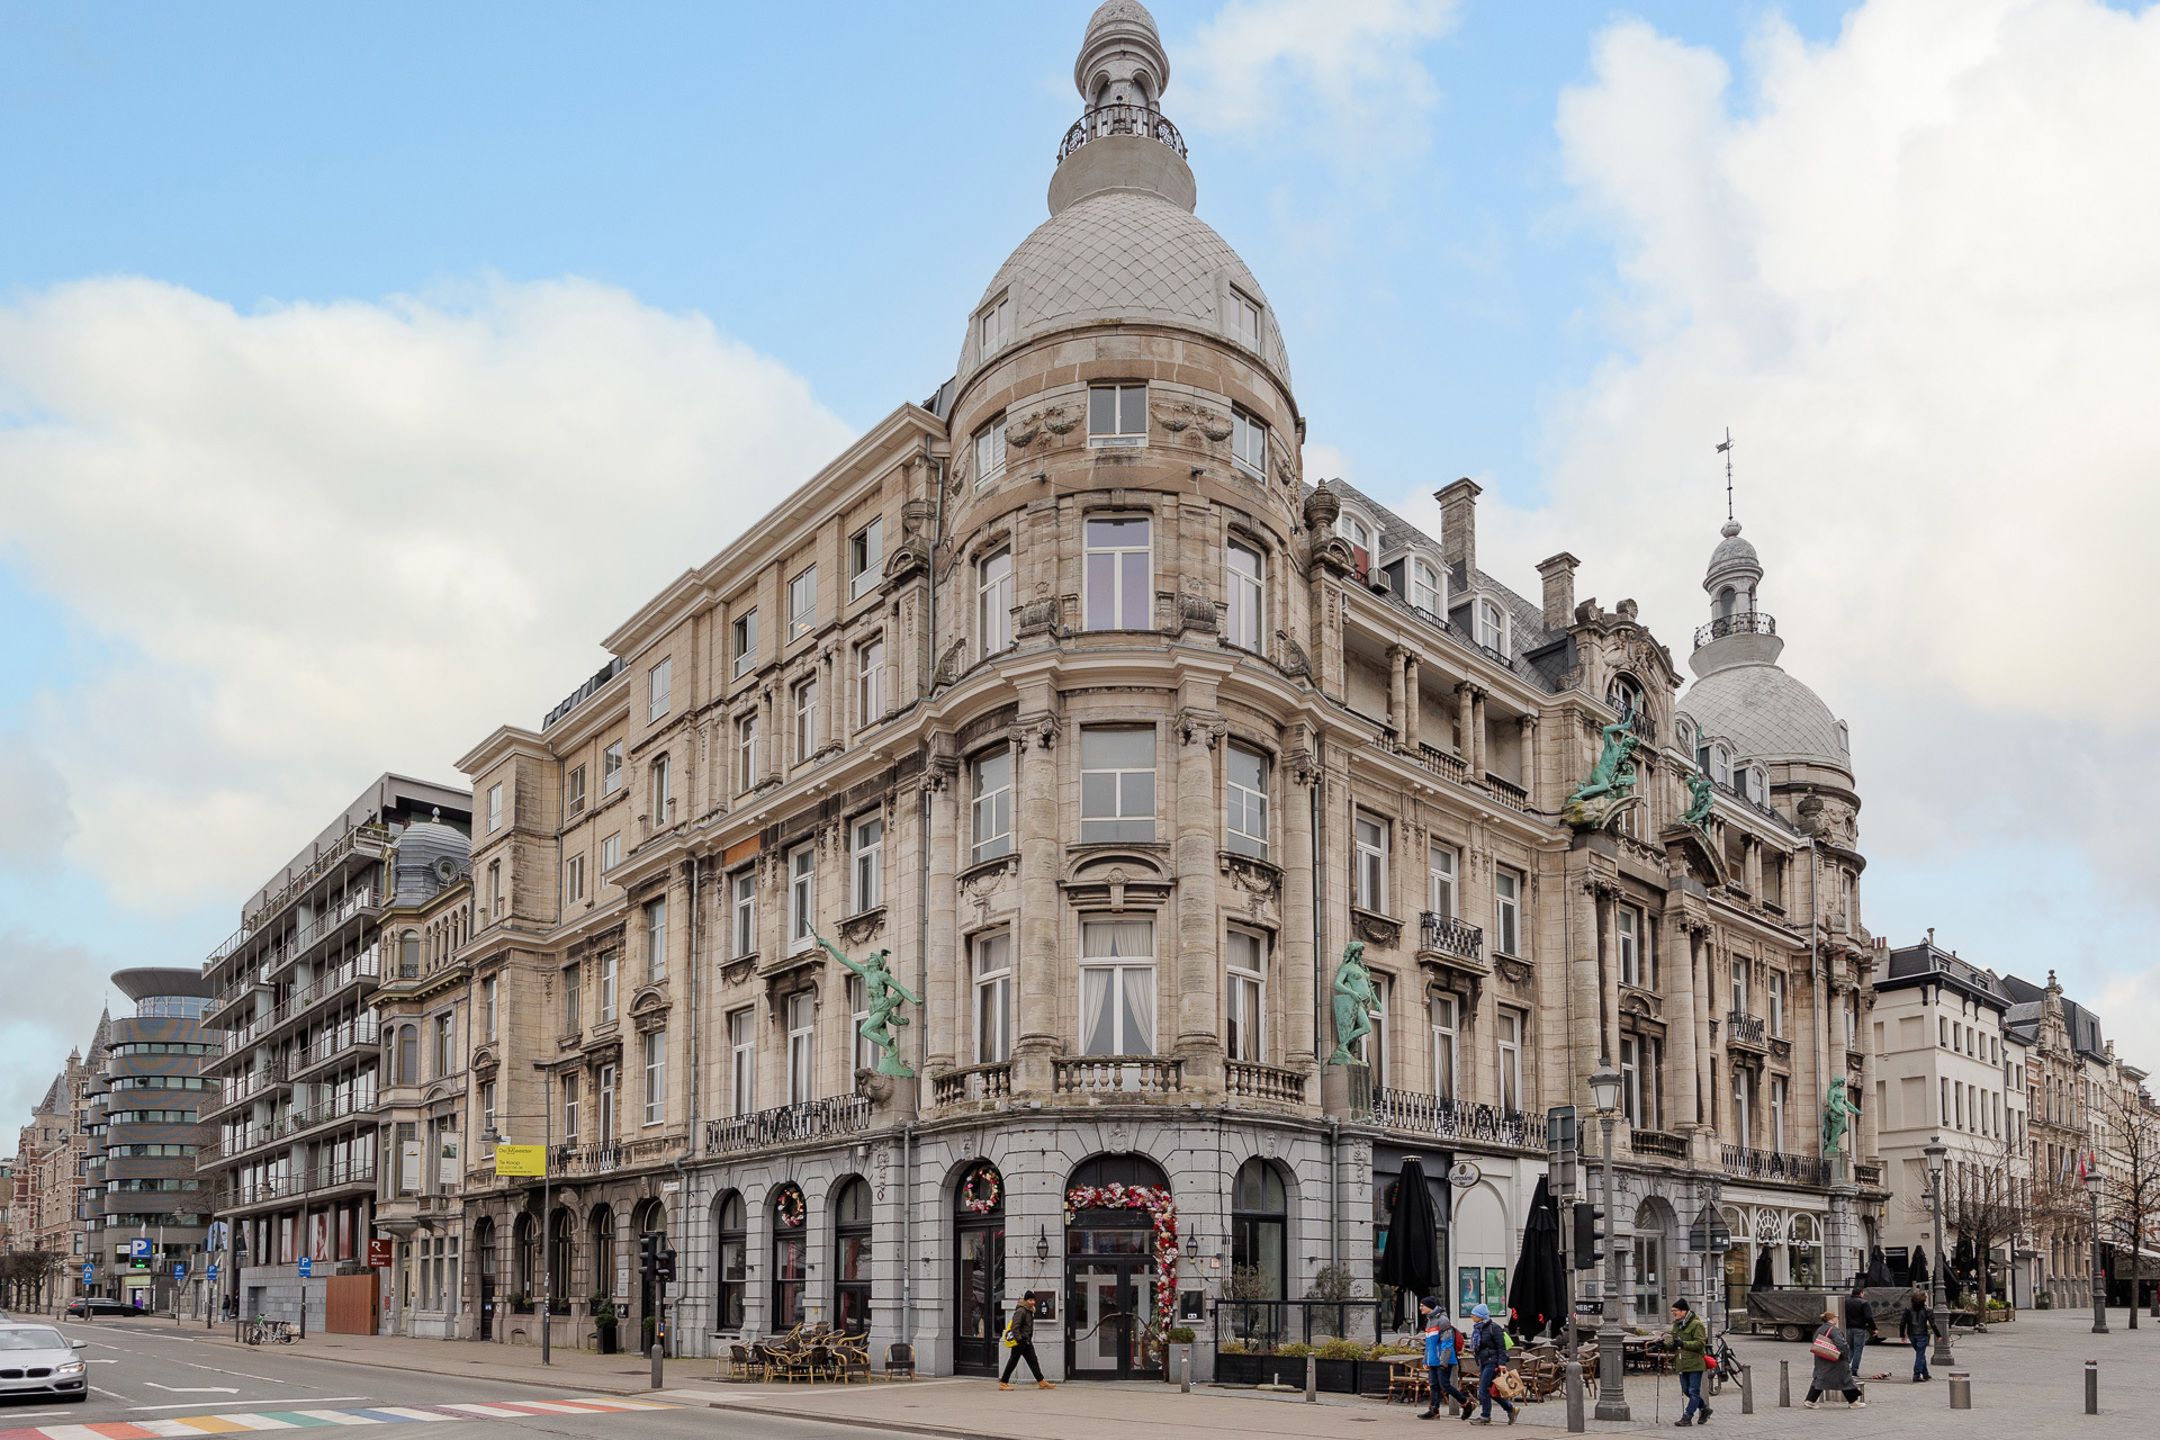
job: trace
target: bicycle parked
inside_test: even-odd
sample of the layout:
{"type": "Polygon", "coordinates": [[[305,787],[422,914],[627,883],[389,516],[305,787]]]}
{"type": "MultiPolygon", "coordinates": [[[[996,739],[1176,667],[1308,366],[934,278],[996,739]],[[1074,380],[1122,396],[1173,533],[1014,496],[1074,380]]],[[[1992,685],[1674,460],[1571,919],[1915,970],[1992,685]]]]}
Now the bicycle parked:
{"type": "Polygon", "coordinates": [[[1712,1396],[1718,1395],[1727,1383],[1737,1384],[1741,1361],[1729,1343],[1730,1331],[1719,1333],[1709,1357],[1714,1361],[1705,1380],[1705,1391],[1712,1396]]]}
{"type": "Polygon", "coordinates": [[[259,1315],[244,1329],[243,1338],[248,1345],[279,1344],[289,1344],[295,1341],[297,1333],[295,1327],[288,1322],[270,1319],[259,1315]]]}

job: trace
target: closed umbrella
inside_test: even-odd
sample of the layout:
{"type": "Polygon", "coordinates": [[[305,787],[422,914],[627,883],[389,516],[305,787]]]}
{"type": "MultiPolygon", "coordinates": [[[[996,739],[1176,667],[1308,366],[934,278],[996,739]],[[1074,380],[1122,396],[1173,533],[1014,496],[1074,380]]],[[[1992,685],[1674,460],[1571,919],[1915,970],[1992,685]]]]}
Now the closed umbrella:
{"type": "Polygon", "coordinates": [[[1767,1290],[1772,1288],[1772,1260],[1768,1247],[1759,1248],[1751,1286],[1751,1290],[1767,1290]]]}
{"type": "MultiPolygon", "coordinates": [[[[1397,1181],[1395,1199],[1389,1215],[1387,1242],[1376,1267],[1375,1278],[1379,1284],[1395,1286],[1414,1297],[1433,1293],[1441,1288],[1437,1217],[1421,1165],[1414,1159],[1403,1162],[1397,1181]]],[[[1399,1317],[1402,1296],[1396,1296],[1399,1317]]]]}
{"type": "Polygon", "coordinates": [[[1908,1274],[1908,1281],[1915,1285],[1923,1285],[1928,1282],[1930,1275],[1928,1260],[1924,1246],[1914,1246],[1908,1274]]]}
{"type": "Polygon", "coordinates": [[[1889,1276],[1886,1256],[1882,1247],[1875,1246],[1871,1248],[1867,1273],[1867,1283],[1871,1286],[1888,1286],[1894,1283],[1889,1276]]]}
{"type": "Polygon", "coordinates": [[[1536,1185],[1526,1221],[1521,1251],[1508,1294],[1508,1305],[1513,1313],[1515,1334],[1524,1339],[1533,1339],[1551,1329],[1556,1330],[1563,1321],[1566,1304],[1566,1290],[1559,1252],[1558,1212],[1546,1177],[1541,1177],[1536,1185]]]}

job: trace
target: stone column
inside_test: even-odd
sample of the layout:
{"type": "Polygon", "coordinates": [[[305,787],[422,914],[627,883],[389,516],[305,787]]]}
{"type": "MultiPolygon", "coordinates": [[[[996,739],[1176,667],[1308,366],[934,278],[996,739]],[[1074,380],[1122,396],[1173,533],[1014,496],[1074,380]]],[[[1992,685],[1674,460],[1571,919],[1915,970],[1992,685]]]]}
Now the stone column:
{"type": "Polygon", "coordinates": [[[1217,1018],[1222,939],[1219,932],[1215,756],[1223,732],[1221,719],[1212,711],[1213,688],[1187,683],[1184,697],[1188,702],[1171,734],[1177,749],[1173,860],[1176,876],[1175,1047],[1163,1047],[1185,1059],[1185,1085],[1205,1090],[1223,1058],[1217,1018]]]}
{"type": "Polygon", "coordinates": [[[1538,719],[1536,713],[1526,713],[1519,719],[1522,784],[1529,798],[1529,804],[1535,809],[1539,803],[1539,771],[1536,746],[1538,719]]]}
{"type": "MultiPolygon", "coordinates": [[[[1286,782],[1277,786],[1282,805],[1278,824],[1283,838],[1281,924],[1279,940],[1280,1052],[1290,1069],[1309,1070],[1317,1053],[1314,1010],[1315,922],[1313,798],[1318,783],[1317,758],[1307,749],[1287,751],[1281,767],[1286,782]]],[[[1310,734],[1296,734],[1291,742],[1310,746],[1310,734]]]]}
{"type": "Polygon", "coordinates": [[[1063,848],[1058,837],[1057,741],[1060,737],[1059,721],[1051,710],[1047,685],[1023,697],[1015,744],[1018,802],[1014,819],[1020,871],[1020,916],[1017,952],[1019,995],[1013,1078],[1015,1091],[1046,1092],[1051,1082],[1051,1058],[1059,1049],[1057,1005],[1060,977],[1064,972],[1057,866],[1063,848]]]}
{"type": "Polygon", "coordinates": [[[1602,1031],[1599,1021],[1600,1001],[1600,962],[1598,940],[1598,906],[1592,879],[1579,872],[1570,879],[1570,905],[1572,909],[1570,970],[1571,980],[1567,1018],[1573,1062],[1569,1085],[1571,1100],[1598,1065],[1598,1047],[1602,1031]]]}
{"type": "Polygon", "coordinates": [[[1486,734],[1486,693],[1481,689],[1472,689],[1471,719],[1473,751],[1472,770],[1476,778],[1483,779],[1487,771],[1486,734]]]}
{"type": "Polygon", "coordinates": [[[1720,1102],[1716,1078],[1719,1072],[1720,1059],[1713,1046],[1711,1026],[1712,1018],[1718,1014],[1714,954],[1705,929],[1690,933],[1689,942],[1697,988],[1696,1040],[1698,1059],[1698,1082],[1701,1088],[1701,1122],[1715,1130],[1719,1124],[1720,1102]]]}
{"type": "Polygon", "coordinates": [[[931,979],[924,1008],[926,1072],[931,1073],[975,1061],[963,1018],[972,1015],[969,961],[956,928],[956,816],[964,800],[964,785],[956,783],[960,767],[950,755],[932,755],[923,784],[929,803],[929,826],[917,861],[925,867],[929,891],[925,931],[926,970],[931,979]]]}
{"type": "Polygon", "coordinates": [[[1613,889],[1601,885],[1596,893],[1594,910],[1597,933],[1596,949],[1599,985],[1599,1033],[1602,1057],[1617,1068],[1619,1063],[1619,974],[1616,951],[1616,897],[1613,889]]]}
{"type": "Polygon", "coordinates": [[[1408,723],[1405,706],[1405,667],[1409,652],[1400,645],[1388,648],[1389,677],[1388,720],[1398,744],[1408,745],[1408,723]]]}
{"type": "Polygon", "coordinates": [[[1692,935],[1682,914],[1669,911],[1664,928],[1666,992],[1672,999],[1673,1011],[1667,1027],[1671,1051],[1667,1058],[1669,1112],[1674,1128],[1687,1135],[1700,1123],[1696,1033],[1697,997],[1692,935]]]}
{"type": "Polygon", "coordinates": [[[1461,758],[1468,764],[1473,762],[1475,747],[1472,728],[1472,703],[1473,687],[1464,681],[1456,686],[1455,693],[1457,704],[1457,749],[1461,758]]]}

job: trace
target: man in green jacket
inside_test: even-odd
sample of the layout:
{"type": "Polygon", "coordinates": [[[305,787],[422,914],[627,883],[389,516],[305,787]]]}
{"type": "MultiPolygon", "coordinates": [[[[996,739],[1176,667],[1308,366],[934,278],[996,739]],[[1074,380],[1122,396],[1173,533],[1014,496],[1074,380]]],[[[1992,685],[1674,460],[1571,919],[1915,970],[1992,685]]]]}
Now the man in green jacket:
{"type": "Polygon", "coordinates": [[[1673,1318],[1670,1340],[1674,1354],[1674,1368],[1679,1377],[1686,1404],[1676,1425],[1706,1424],[1711,1416],[1711,1409],[1703,1399],[1702,1390],[1709,1339],[1705,1323],[1692,1309],[1686,1298],[1674,1299],[1671,1307],[1673,1318]]]}

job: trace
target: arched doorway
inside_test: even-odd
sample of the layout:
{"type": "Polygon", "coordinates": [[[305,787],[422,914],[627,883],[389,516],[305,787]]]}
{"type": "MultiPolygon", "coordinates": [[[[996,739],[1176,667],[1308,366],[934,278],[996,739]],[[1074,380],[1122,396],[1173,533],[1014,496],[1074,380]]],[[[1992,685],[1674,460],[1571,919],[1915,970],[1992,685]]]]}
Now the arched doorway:
{"type": "Polygon", "coordinates": [[[615,1298],[617,1289],[616,1245],[616,1223],[610,1206],[603,1203],[593,1207],[588,1220],[592,1261],[592,1294],[615,1298]]]}
{"type": "Polygon", "coordinates": [[[999,1342],[1005,1321],[1005,1225],[1002,1176],[994,1165],[982,1160],[966,1167],[955,1189],[956,1270],[955,1275],[956,1319],[955,1373],[995,1375],[999,1362],[999,1342]]]}
{"type": "MultiPolygon", "coordinates": [[[[638,1289],[638,1308],[641,1344],[647,1351],[661,1338],[665,1304],[665,1287],[655,1283],[650,1273],[641,1270],[638,1289]]],[[[657,1236],[657,1249],[668,1249],[666,1234],[666,1210],[657,1198],[641,1200],[633,1212],[632,1230],[639,1239],[639,1254],[643,1253],[643,1236],[657,1236]]]]}
{"type": "Polygon", "coordinates": [[[552,1314],[560,1315],[568,1312],[572,1296],[573,1218],[568,1208],[557,1206],[550,1216],[548,1227],[548,1248],[547,1263],[548,1287],[547,1294],[552,1314]]]}
{"type": "Polygon", "coordinates": [[[745,1323],[747,1256],[746,1210],[740,1193],[730,1190],[717,1197],[713,1209],[713,1227],[716,1248],[715,1261],[716,1286],[715,1297],[716,1331],[740,1335],[745,1323]]]}
{"type": "Polygon", "coordinates": [[[801,1324],[805,1321],[806,1235],[806,1206],[802,1190],[791,1182],[774,1189],[771,1202],[773,1226],[771,1273],[772,1280],[770,1328],[776,1335],[801,1324]]]}
{"type": "MultiPolygon", "coordinates": [[[[1227,1294],[1231,1300],[1253,1302],[1287,1299],[1287,1190],[1278,1166],[1256,1156],[1246,1161],[1236,1174],[1232,1191],[1232,1265],[1227,1294]]],[[[1258,1304],[1232,1311],[1232,1328],[1238,1336],[1274,1338],[1279,1330],[1280,1306],[1258,1304]]]]}
{"type": "Polygon", "coordinates": [[[1162,1374],[1163,1352],[1158,1299],[1158,1222],[1176,1219],[1166,1175],[1153,1161],[1136,1154],[1094,1156],[1077,1167],[1068,1181],[1067,1202],[1071,1216],[1066,1229],[1066,1371],[1072,1379],[1123,1379],[1162,1374]]]}
{"type": "Polygon", "coordinates": [[[530,1211],[520,1211],[514,1220],[513,1243],[515,1252],[513,1302],[530,1305],[540,1290],[538,1217],[530,1211]]]}
{"type": "Polygon", "coordinates": [[[868,1185],[857,1175],[841,1180],[834,1188],[829,1206],[833,1216],[834,1234],[833,1284],[831,1324],[844,1334],[865,1335],[869,1332],[872,1230],[870,1196],[868,1185]]]}
{"type": "Polygon", "coordinates": [[[498,1251],[496,1226],[492,1217],[484,1216],[475,1223],[472,1245],[477,1264],[479,1287],[479,1339],[486,1340],[494,1339],[494,1316],[498,1283],[498,1251]]]}
{"type": "Polygon", "coordinates": [[[1677,1276],[1677,1215],[1670,1203],[1660,1196],[1649,1196],[1640,1203],[1634,1219],[1631,1254],[1634,1283],[1632,1314],[1635,1325],[1654,1326],[1667,1315],[1671,1301],[1679,1295],[1677,1276]]]}

